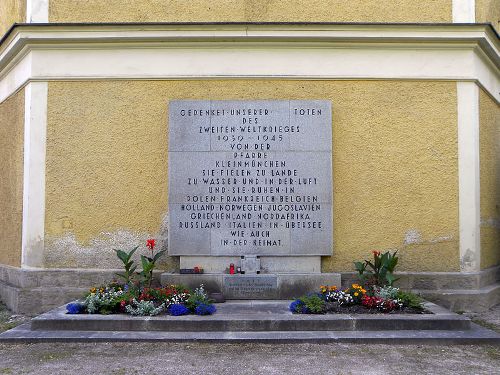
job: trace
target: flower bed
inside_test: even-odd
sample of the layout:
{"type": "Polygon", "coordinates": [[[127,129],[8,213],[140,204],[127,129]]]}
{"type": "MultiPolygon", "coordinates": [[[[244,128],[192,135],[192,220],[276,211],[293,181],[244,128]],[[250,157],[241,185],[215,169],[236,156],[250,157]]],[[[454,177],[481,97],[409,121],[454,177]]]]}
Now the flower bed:
{"type": "Polygon", "coordinates": [[[343,291],[334,286],[320,286],[320,293],[312,293],[297,299],[290,304],[290,311],[294,313],[305,314],[341,313],[348,314],[352,313],[371,314],[379,313],[404,314],[420,314],[431,313],[424,309],[422,299],[414,293],[402,291],[392,285],[397,279],[393,273],[398,261],[397,251],[393,253],[387,252],[383,254],[378,251],[373,251],[373,261],[367,260],[363,262],[354,262],[355,267],[359,274],[360,284],[353,284],[343,291]]]}
{"type": "Polygon", "coordinates": [[[115,250],[117,257],[123,262],[124,272],[115,274],[122,279],[123,283],[114,282],[110,284],[92,288],[86,295],[82,303],[72,303],[67,305],[67,314],[107,314],[124,313],[137,316],[153,316],[165,313],[176,316],[191,314],[204,315],[211,315],[217,311],[204,289],[203,283],[193,291],[181,285],[172,285],[165,287],[152,288],[153,273],[157,260],[164,254],[165,250],[155,252],[156,243],[154,239],[147,239],[146,246],[151,256],[140,255],[142,268],[141,272],[136,272],[137,266],[132,258],[139,247],[134,248],[128,252],[121,250],[115,250]]]}
{"type": "Polygon", "coordinates": [[[422,299],[413,293],[400,291],[399,288],[395,288],[390,286],[382,287],[372,287],[371,291],[358,284],[353,284],[350,288],[344,290],[340,290],[335,286],[321,286],[319,293],[312,293],[294,300],[290,305],[290,311],[294,313],[305,314],[322,314],[327,313],[350,314],[381,314],[385,313],[394,314],[426,314],[431,313],[424,309],[422,299]]]}
{"type": "Polygon", "coordinates": [[[203,285],[193,291],[178,285],[171,285],[166,287],[158,288],[141,287],[140,285],[130,286],[126,284],[113,283],[97,288],[91,288],[81,303],[72,303],[67,305],[67,314],[111,314],[124,313],[137,316],[155,316],[163,313],[177,316],[190,314],[203,315],[210,315],[216,312],[216,308],[212,303],[204,289],[203,285]]]}

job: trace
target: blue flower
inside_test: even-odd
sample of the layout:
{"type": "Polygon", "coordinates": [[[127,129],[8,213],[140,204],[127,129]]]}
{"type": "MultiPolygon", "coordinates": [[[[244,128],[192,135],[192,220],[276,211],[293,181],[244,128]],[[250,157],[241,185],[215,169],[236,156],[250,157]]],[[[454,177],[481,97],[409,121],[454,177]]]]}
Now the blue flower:
{"type": "Polygon", "coordinates": [[[67,312],[69,314],[79,314],[84,312],[85,310],[85,305],[84,305],[80,303],[71,303],[66,306],[67,312]]]}
{"type": "Polygon", "coordinates": [[[292,313],[301,313],[303,308],[305,307],[303,302],[301,300],[297,299],[290,304],[289,308],[292,313]]]}
{"type": "Polygon", "coordinates": [[[180,304],[174,304],[169,307],[169,311],[171,315],[175,316],[179,316],[189,314],[190,312],[184,305],[180,304]]]}
{"type": "Polygon", "coordinates": [[[124,284],[123,290],[126,292],[129,290],[129,285],[128,284],[124,284]]]}
{"type": "Polygon", "coordinates": [[[202,303],[198,305],[197,305],[195,309],[195,314],[200,315],[211,315],[216,312],[216,308],[215,306],[211,304],[206,304],[202,303]]]}

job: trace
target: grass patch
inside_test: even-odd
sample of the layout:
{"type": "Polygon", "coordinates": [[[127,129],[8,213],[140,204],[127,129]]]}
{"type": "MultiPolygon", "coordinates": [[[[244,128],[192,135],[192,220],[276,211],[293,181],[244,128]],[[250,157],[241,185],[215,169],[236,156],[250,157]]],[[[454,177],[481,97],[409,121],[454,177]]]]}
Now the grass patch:
{"type": "Polygon", "coordinates": [[[11,311],[7,309],[7,307],[2,303],[0,303],[0,333],[13,328],[23,323],[24,323],[25,319],[23,316],[13,316],[11,311]]]}
{"type": "Polygon", "coordinates": [[[486,353],[488,357],[494,360],[500,360],[500,349],[497,347],[490,347],[486,348],[486,353]]]}
{"type": "Polygon", "coordinates": [[[43,362],[56,361],[70,357],[73,354],[66,351],[60,351],[62,352],[49,353],[45,353],[39,356],[39,362],[43,362]]]}

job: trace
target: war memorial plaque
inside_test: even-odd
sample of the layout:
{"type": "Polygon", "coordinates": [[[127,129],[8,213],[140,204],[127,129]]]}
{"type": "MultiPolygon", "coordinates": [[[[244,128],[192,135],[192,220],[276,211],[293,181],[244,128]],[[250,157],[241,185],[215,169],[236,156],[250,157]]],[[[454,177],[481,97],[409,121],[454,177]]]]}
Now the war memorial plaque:
{"type": "Polygon", "coordinates": [[[259,296],[261,298],[267,297],[276,298],[277,288],[277,279],[276,275],[262,275],[258,276],[238,275],[225,275],[223,282],[223,292],[225,297],[229,299],[240,299],[255,298],[255,296],[259,296]]]}
{"type": "Polygon", "coordinates": [[[330,101],[318,100],[195,101],[179,100],[169,102],[169,255],[199,256],[203,255],[222,256],[247,255],[273,256],[328,255],[332,254],[332,122],[330,101]]]}

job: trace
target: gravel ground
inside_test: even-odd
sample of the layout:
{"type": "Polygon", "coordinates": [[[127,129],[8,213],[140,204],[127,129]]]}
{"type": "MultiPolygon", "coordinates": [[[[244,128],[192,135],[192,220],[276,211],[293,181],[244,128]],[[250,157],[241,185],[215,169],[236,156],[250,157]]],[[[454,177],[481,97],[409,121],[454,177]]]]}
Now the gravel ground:
{"type": "Polygon", "coordinates": [[[97,344],[52,344],[0,345],[0,374],[207,374],[390,374],[498,374],[500,367],[500,348],[488,346],[413,346],[322,344],[220,344],[198,343],[187,344],[151,343],[135,343],[121,344],[101,343],[97,344]]]}
{"type": "MultiPolygon", "coordinates": [[[[489,374],[500,374],[500,346],[477,345],[473,346],[380,345],[330,344],[225,344],[203,343],[91,343],[87,344],[41,343],[37,344],[0,344],[0,374],[66,374],[75,372],[79,374],[274,374],[396,374],[489,374]]],[[[500,331],[500,304],[485,314],[468,314],[477,322],[500,331]]],[[[26,317],[19,316],[11,317],[5,309],[0,314],[0,329],[24,321],[26,317]]]]}

